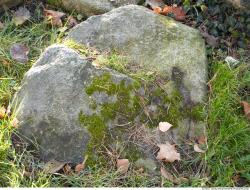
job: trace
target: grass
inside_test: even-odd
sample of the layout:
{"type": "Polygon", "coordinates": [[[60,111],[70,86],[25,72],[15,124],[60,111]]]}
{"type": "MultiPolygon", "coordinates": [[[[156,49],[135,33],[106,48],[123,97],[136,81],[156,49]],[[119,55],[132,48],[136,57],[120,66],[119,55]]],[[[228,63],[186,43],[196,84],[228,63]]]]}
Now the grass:
{"type": "MultiPolygon", "coordinates": [[[[210,80],[210,90],[206,108],[207,116],[208,136],[209,148],[204,157],[198,158],[204,162],[207,168],[207,179],[197,175],[190,182],[181,184],[178,186],[224,186],[249,185],[250,177],[250,127],[249,122],[245,117],[240,104],[242,100],[250,100],[249,93],[250,85],[250,74],[249,65],[242,63],[236,68],[231,68],[223,62],[221,57],[214,57],[209,60],[210,80]],[[235,176],[240,176],[238,181],[235,180],[235,176]]],[[[11,135],[15,130],[11,124],[12,118],[6,117],[0,121],[0,187],[60,187],[64,186],[83,187],[88,187],[92,186],[99,187],[135,187],[158,186],[169,186],[174,185],[161,177],[157,176],[153,178],[137,170],[132,166],[130,172],[125,176],[117,173],[114,166],[107,168],[97,165],[91,168],[88,168],[79,175],[74,174],[67,176],[62,174],[50,175],[43,173],[42,168],[44,163],[39,162],[28,152],[16,152],[12,146],[11,135]]],[[[5,28],[0,33],[0,107],[8,105],[11,98],[18,88],[25,72],[29,69],[46,47],[56,42],[60,42],[63,35],[58,29],[49,27],[43,20],[32,21],[20,27],[16,27],[12,22],[9,15],[4,15],[0,20],[5,23],[5,28]],[[14,61],[9,54],[10,45],[17,42],[21,42],[27,45],[30,49],[29,56],[30,60],[28,64],[21,64],[14,61]]]]}

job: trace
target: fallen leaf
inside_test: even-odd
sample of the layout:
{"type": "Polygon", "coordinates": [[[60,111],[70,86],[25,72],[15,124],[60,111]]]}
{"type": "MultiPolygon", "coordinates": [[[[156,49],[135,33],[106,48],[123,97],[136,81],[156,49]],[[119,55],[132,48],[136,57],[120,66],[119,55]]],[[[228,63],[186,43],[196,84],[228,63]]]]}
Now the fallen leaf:
{"type": "Polygon", "coordinates": [[[10,48],[10,54],[13,59],[21,63],[26,63],[28,62],[28,58],[29,48],[25,45],[20,43],[17,43],[13,44],[10,48]]]}
{"type": "Polygon", "coordinates": [[[32,173],[24,170],[23,172],[23,176],[28,177],[28,178],[31,177],[32,173]]]}
{"type": "Polygon", "coordinates": [[[207,137],[206,137],[203,135],[197,138],[199,139],[197,140],[199,144],[206,144],[207,142],[207,137]]]}
{"type": "Polygon", "coordinates": [[[52,10],[44,9],[44,15],[46,19],[50,21],[52,26],[55,26],[62,27],[63,25],[61,18],[66,15],[65,14],[65,13],[57,11],[52,10]]]}
{"type": "Polygon", "coordinates": [[[65,164],[64,162],[60,162],[55,160],[50,160],[52,161],[47,162],[44,167],[43,171],[48,174],[53,174],[57,172],[63,168],[65,164]]]}
{"type": "Polygon", "coordinates": [[[194,144],[194,151],[200,153],[205,153],[207,151],[202,150],[199,146],[198,144],[194,144]]]}
{"type": "Polygon", "coordinates": [[[0,23],[0,29],[3,29],[4,28],[4,24],[1,22],[0,23]]]}
{"type": "Polygon", "coordinates": [[[15,118],[11,121],[11,125],[15,128],[18,128],[19,126],[19,122],[17,118],[15,118]]]}
{"type": "Polygon", "coordinates": [[[130,164],[128,159],[118,159],[117,162],[117,170],[122,173],[126,173],[128,171],[129,167],[130,164]]]}
{"type": "Polygon", "coordinates": [[[174,162],[176,160],[180,160],[180,155],[175,148],[175,145],[172,145],[168,142],[165,143],[167,144],[158,144],[158,146],[160,149],[158,153],[156,158],[159,160],[167,162],[174,162]]]}
{"type": "Polygon", "coordinates": [[[164,167],[161,167],[160,171],[162,176],[166,179],[172,182],[176,181],[174,180],[174,176],[170,173],[167,171],[166,170],[164,167]]]}
{"type": "Polygon", "coordinates": [[[154,9],[153,7],[153,12],[157,14],[161,14],[162,12],[162,8],[160,7],[155,7],[154,9]]]}
{"type": "Polygon", "coordinates": [[[241,104],[243,106],[245,115],[247,118],[248,119],[250,119],[250,104],[248,102],[244,101],[242,101],[241,104]]]}
{"type": "Polygon", "coordinates": [[[78,175],[82,170],[84,170],[86,166],[86,162],[88,158],[88,156],[86,156],[83,162],[77,165],[76,164],[75,171],[78,175]]]}
{"type": "Polygon", "coordinates": [[[159,125],[159,130],[163,132],[165,132],[169,130],[172,126],[173,125],[167,122],[160,122],[159,125]]]}
{"type": "Polygon", "coordinates": [[[0,119],[3,119],[5,117],[6,113],[7,110],[3,107],[1,107],[0,110],[0,119]]]}
{"type": "Polygon", "coordinates": [[[68,164],[66,164],[63,168],[63,173],[66,175],[71,175],[72,174],[72,170],[70,165],[68,164]]]}
{"type": "Polygon", "coordinates": [[[209,34],[207,31],[206,27],[204,26],[203,26],[199,28],[200,31],[202,36],[203,36],[207,43],[208,44],[213,47],[217,47],[219,43],[218,40],[218,38],[214,37],[215,36],[209,34]]]}
{"type": "Polygon", "coordinates": [[[78,175],[82,170],[86,169],[85,168],[85,163],[82,163],[77,165],[76,164],[75,171],[78,175]]]}
{"type": "Polygon", "coordinates": [[[175,20],[180,21],[184,21],[186,17],[186,14],[182,7],[172,6],[165,6],[163,9],[162,13],[160,14],[166,15],[173,14],[175,20]]]}
{"type": "Polygon", "coordinates": [[[146,0],[145,5],[151,7],[153,9],[155,9],[157,7],[161,7],[165,5],[163,1],[164,0],[146,0]]]}
{"type": "Polygon", "coordinates": [[[13,22],[14,22],[16,26],[24,24],[27,20],[29,20],[31,16],[30,17],[30,13],[28,9],[24,7],[19,7],[17,11],[14,12],[13,18],[13,22]]]}
{"type": "Polygon", "coordinates": [[[77,25],[79,23],[77,21],[74,17],[70,16],[69,15],[67,24],[69,28],[71,28],[77,25]]]}

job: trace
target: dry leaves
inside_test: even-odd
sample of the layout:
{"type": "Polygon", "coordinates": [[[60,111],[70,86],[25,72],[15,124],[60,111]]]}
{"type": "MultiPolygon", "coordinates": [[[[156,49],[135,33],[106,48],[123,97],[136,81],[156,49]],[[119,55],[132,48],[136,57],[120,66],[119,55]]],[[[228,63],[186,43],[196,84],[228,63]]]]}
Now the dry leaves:
{"type": "Polygon", "coordinates": [[[55,160],[50,160],[52,161],[47,162],[44,167],[43,171],[48,174],[53,174],[57,172],[63,168],[65,164],[64,162],[60,162],[55,160]]]}
{"type": "Polygon", "coordinates": [[[28,62],[28,58],[29,48],[25,45],[21,43],[17,43],[13,44],[10,48],[10,54],[12,58],[16,61],[17,61],[21,63],[26,63],[28,62]]]}
{"type": "Polygon", "coordinates": [[[63,172],[65,175],[69,175],[73,174],[71,167],[69,164],[66,164],[63,168],[63,172]]]}
{"type": "Polygon", "coordinates": [[[7,110],[3,107],[1,107],[0,110],[0,119],[3,119],[5,117],[6,113],[7,110]]]}
{"type": "Polygon", "coordinates": [[[180,155],[175,148],[175,145],[172,145],[168,142],[165,143],[167,144],[158,144],[158,146],[160,149],[158,153],[156,158],[159,160],[166,162],[174,162],[176,160],[180,160],[180,155]]]}
{"type": "Polygon", "coordinates": [[[118,159],[117,162],[117,170],[121,173],[127,173],[127,172],[129,168],[129,166],[130,164],[128,159],[118,159]]]}
{"type": "Polygon", "coordinates": [[[174,19],[178,21],[184,21],[186,17],[186,14],[182,7],[174,6],[166,6],[162,9],[161,7],[154,7],[153,10],[155,13],[165,15],[165,16],[169,15],[173,15],[174,19]]]}
{"type": "Polygon", "coordinates": [[[250,119],[250,104],[248,102],[244,101],[242,101],[241,104],[243,106],[245,115],[247,118],[248,119],[250,119]]]}
{"type": "Polygon", "coordinates": [[[44,9],[44,15],[47,20],[50,21],[51,25],[53,26],[62,27],[63,25],[61,18],[66,15],[65,14],[65,13],[57,11],[52,10],[44,9]]]}
{"type": "Polygon", "coordinates": [[[160,122],[159,125],[159,130],[163,132],[165,132],[169,130],[172,126],[173,125],[167,122],[160,122]]]}
{"type": "Polygon", "coordinates": [[[200,153],[205,153],[206,151],[201,149],[199,146],[199,144],[194,144],[194,151],[200,153]]]}
{"type": "Polygon", "coordinates": [[[29,20],[31,16],[30,17],[30,13],[28,9],[24,7],[19,7],[19,9],[18,10],[14,12],[13,18],[13,22],[14,22],[16,26],[24,24],[27,20],[29,20]]]}
{"type": "Polygon", "coordinates": [[[76,165],[75,170],[76,173],[78,174],[85,169],[85,163],[81,163],[81,164],[76,165]]]}

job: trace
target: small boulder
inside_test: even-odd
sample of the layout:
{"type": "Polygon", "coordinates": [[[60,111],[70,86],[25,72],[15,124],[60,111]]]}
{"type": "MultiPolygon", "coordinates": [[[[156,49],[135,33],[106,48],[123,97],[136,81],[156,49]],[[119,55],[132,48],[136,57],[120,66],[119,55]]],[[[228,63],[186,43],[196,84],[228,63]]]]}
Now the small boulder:
{"type": "Polygon", "coordinates": [[[205,50],[205,43],[198,30],[192,28],[165,16],[159,15],[148,9],[141,6],[133,5],[128,5],[113,10],[108,13],[98,16],[94,16],[79,24],[69,32],[68,38],[85,45],[96,48],[102,52],[114,50],[126,56],[130,62],[135,64],[145,70],[162,74],[168,78],[169,82],[166,88],[170,88],[174,85],[180,92],[185,100],[185,103],[190,105],[202,102],[206,96],[207,66],[207,60],[205,50]]]}
{"type": "Polygon", "coordinates": [[[108,12],[113,9],[117,7],[118,7],[130,4],[138,4],[140,0],[49,0],[48,2],[55,5],[60,6],[69,11],[71,11],[75,10],[79,13],[83,14],[87,16],[97,15],[102,14],[108,12]]]}
{"type": "Polygon", "coordinates": [[[12,7],[16,6],[22,3],[24,1],[22,0],[0,0],[0,12],[12,7]]]}

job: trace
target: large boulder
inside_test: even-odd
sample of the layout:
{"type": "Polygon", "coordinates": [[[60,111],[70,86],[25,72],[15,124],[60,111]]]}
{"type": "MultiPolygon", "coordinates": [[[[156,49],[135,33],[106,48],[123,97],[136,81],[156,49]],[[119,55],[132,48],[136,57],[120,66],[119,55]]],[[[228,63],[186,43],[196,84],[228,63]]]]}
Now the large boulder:
{"type": "Polygon", "coordinates": [[[185,100],[186,105],[193,105],[201,103],[206,96],[207,64],[205,49],[205,44],[198,30],[192,28],[170,18],[153,13],[152,11],[140,6],[134,5],[128,5],[113,10],[105,14],[97,16],[93,16],[78,25],[69,32],[68,39],[74,40],[75,42],[83,44],[87,46],[93,47],[103,52],[114,50],[126,56],[131,63],[135,64],[142,69],[158,73],[167,77],[170,82],[166,85],[166,90],[171,91],[173,86],[179,90],[185,100]]]}
{"type": "Polygon", "coordinates": [[[140,0],[49,0],[48,2],[55,5],[60,6],[69,11],[73,11],[74,10],[78,12],[79,13],[86,14],[84,15],[89,16],[101,14],[108,12],[113,9],[117,7],[118,7],[130,4],[138,4],[140,0]]]}
{"type": "Polygon", "coordinates": [[[22,0],[0,0],[0,11],[6,10],[7,9],[18,5],[24,1],[22,0]]]}
{"type": "Polygon", "coordinates": [[[106,127],[114,127],[120,117],[114,113],[120,109],[119,105],[126,111],[133,110],[128,106],[133,106],[133,102],[130,101],[130,92],[133,88],[133,80],[124,75],[108,69],[98,69],[91,64],[91,62],[77,54],[74,50],[68,48],[62,45],[53,45],[46,50],[39,59],[26,74],[23,81],[21,89],[16,95],[13,102],[13,108],[16,108],[17,118],[21,124],[18,131],[23,140],[28,141],[29,147],[38,147],[39,156],[43,160],[48,161],[53,159],[73,163],[80,163],[83,159],[86,152],[90,153],[95,145],[100,146],[103,137],[106,132],[106,127]],[[118,105],[115,105],[117,101],[122,102],[118,105]],[[121,93],[115,91],[119,88],[121,93]],[[97,85],[97,80],[100,80],[97,85]]]}

